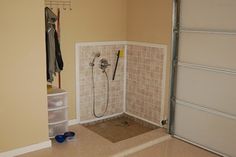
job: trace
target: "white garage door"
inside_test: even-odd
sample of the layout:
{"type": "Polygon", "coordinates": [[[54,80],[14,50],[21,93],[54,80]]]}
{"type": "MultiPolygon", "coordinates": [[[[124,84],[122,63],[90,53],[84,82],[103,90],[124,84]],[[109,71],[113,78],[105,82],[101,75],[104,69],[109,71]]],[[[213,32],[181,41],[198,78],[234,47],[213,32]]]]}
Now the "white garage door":
{"type": "Polygon", "coordinates": [[[214,151],[227,156],[236,157],[236,0],[182,0],[176,2],[180,3],[179,26],[179,37],[177,43],[178,59],[176,83],[175,94],[175,101],[174,134],[179,137],[214,151]]]}

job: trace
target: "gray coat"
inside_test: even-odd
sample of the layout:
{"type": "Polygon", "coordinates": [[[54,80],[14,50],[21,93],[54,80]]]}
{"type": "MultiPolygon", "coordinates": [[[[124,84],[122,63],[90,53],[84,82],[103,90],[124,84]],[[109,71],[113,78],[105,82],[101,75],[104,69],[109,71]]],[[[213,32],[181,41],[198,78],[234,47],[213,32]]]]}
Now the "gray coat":
{"type": "Polygon", "coordinates": [[[63,68],[63,60],[62,62],[60,47],[55,28],[55,23],[57,19],[57,17],[50,9],[46,7],[45,10],[45,18],[46,36],[46,44],[47,62],[47,78],[48,82],[52,82],[53,80],[53,78],[56,72],[60,72],[63,68]],[[59,54],[59,58],[58,56],[59,54]]]}

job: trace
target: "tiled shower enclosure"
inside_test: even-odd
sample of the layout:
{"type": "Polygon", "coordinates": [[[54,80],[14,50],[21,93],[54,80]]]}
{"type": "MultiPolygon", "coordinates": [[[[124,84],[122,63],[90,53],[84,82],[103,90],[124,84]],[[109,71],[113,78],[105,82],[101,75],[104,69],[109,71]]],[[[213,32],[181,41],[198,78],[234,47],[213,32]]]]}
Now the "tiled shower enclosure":
{"type": "Polygon", "coordinates": [[[143,46],[133,45],[128,45],[127,54],[127,71],[126,84],[127,82],[126,91],[126,112],[127,112],[147,120],[151,122],[159,123],[161,119],[161,111],[162,103],[163,83],[163,65],[164,55],[163,48],[143,46]]]}
{"type": "Polygon", "coordinates": [[[96,113],[99,114],[104,111],[106,103],[106,78],[99,66],[99,61],[103,58],[107,59],[111,65],[106,69],[109,80],[109,102],[108,109],[104,117],[109,117],[123,113],[126,113],[137,118],[139,118],[158,125],[163,118],[165,83],[166,46],[164,45],[134,42],[117,42],[104,42],[78,43],[76,46],[76,74],[77,88],[76,86],[77,112],[78,118],[81,123],[88,122],[96,120],[92,113],[92,71],[89,63],[93,60],[95,53],[101,53],[100,57],[96,58],[94,69],[95,93],[96,113]],[[116,62],[118,50],[122,52],[118,64],[114,81],[112,78],[116,62]]]}

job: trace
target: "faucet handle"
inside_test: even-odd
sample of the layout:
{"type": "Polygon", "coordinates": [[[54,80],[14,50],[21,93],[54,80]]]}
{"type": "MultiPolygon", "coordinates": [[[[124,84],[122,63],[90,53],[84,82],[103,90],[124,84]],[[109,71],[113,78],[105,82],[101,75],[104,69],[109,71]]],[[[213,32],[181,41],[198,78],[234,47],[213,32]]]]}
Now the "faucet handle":
{"type": "Polygon", "coordinates": [[[102,58],[100,61],[100,67],[103,71],[104,70],[109,66],[110,66],[112,65],[108,63],[107,59],[102,58]]]}

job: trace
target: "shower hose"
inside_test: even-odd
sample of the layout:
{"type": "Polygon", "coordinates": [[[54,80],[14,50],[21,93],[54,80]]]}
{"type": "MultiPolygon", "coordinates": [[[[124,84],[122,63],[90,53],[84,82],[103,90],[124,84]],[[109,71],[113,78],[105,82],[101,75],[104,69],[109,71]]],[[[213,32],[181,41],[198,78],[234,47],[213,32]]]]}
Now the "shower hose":
{"type": "Polygon", "coordinates": [[[96,113],[96,109],[95,96],[95,87],[94,74],[94,70],[92,65],[92,99],[93,97],[92,101],[93,105],[92,104],[93,110],[93,114],[96,118],[100,118],[104,116],[107,110],[109,102],[109,81],[107,73],[105,70],[101,71],[105,74],[107,80],[107,84],[106,97],[106,104],[105,109],[101,115],[99,115],[96,113]]]}

